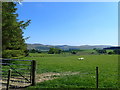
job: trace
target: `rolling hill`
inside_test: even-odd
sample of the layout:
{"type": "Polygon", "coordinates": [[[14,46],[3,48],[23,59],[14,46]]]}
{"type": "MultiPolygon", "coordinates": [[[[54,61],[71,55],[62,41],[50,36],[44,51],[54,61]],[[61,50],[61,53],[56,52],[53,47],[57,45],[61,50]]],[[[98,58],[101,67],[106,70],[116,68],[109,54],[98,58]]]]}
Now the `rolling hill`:
{"type": "Polygon", "coordinates": [[[89,49],[100,48],[101,49],[111,47],[110,45],[86,45],[76,46],[62,45],[56,45],[52,46],[54,45],[50,45],[36,44],[27,44],[27,48],[28,50],[33,49],[38,49],[42,51],[48,51],[50,47],[51,48],[57,48],[65,50],[74,49],[82,49],[80,50],[85,49],[89,49]]]}

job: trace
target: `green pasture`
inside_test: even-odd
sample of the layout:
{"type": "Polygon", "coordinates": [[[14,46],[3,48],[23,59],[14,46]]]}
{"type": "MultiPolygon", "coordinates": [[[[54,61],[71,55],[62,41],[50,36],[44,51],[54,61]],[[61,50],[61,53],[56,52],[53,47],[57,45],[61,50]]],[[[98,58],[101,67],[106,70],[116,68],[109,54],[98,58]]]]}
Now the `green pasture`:
{"type": "Polygon", "coordinates": [[[99,87],[102,88],[117,88],[118,72],[118,55],[78,55],[60,54],[33,54],[31,53],[29,57],[21,58],[23,59],[36,60],[37,64],[37,74],[47,73],[52,72],[56,73],[73,72],[80,72],[80,74],[74,75],[60,76],[60,77],[56,79],[43,82],[39,83],[38,82],[36,86],[32,86],[28,88],[95,88],[95,69],[97,65],[99,68],[99,87]],[[84,57],[84,60],[78,60],[79,57],[84,57]]]}

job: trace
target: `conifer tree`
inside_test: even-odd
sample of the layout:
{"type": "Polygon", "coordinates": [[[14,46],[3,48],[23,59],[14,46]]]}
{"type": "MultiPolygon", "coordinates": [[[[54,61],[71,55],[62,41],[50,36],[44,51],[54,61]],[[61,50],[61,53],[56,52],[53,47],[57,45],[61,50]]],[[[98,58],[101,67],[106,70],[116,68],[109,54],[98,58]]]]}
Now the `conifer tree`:
{"type": "Polygon", "coordinates": [[[25,38],[24,40],[22,33],[23,35],[23,31],[22,30],[26,28],[29,25],[30,21],[29,19],[27,22],[21,21],[18,19],[17,20],[18,14],[16,12],[17,8],[15,7],[17,4],[18,3],[10,2],[3,2],[2,5],[2,52],[3,58],[10,57],[8,58],[12,57],[16,57],[21,55],[25,55],[27,54],[26,50],[27,52],[27,45],[25,43],[25,38]]]}

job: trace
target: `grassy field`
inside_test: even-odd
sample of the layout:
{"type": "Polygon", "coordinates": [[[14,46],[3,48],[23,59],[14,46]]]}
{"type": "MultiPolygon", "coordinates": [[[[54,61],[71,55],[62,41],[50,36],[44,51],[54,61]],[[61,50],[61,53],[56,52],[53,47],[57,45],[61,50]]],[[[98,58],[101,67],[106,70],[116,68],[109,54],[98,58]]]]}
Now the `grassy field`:
{"type": "Polygon", "coordinates": [[[50,72],[55,73],[65,73],[70,72],[72,73],[79,72],[79,74],[71,75],[72,74],[67,75],[53,76],[58,78],[55,78],[55,79],[42,82],[37,83],[37,85],[36,86],[32,86],[27,89],[32,88],[95,88],[95,69],[97,65],[99,68],[99,87],[102,88],[117,88],[118,72],[118,55],[78,55],[62,54],[58,55],[60,54],[39,54],[35,53],[37,54],[30,54],[30,56],[29,57],[21,58],[23,59],[36,60],[37,64],[37,74],[50,73],[50,72]],[[85,59],[81,61],[77,59],[80,57],[84,57],[85,59]]]}

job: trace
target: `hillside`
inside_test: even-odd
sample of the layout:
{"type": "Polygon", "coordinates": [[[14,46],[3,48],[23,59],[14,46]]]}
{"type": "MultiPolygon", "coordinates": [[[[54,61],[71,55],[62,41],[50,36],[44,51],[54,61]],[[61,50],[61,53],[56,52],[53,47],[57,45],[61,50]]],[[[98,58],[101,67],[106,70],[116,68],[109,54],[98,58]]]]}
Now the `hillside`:
{"type": "Polygon", "coordinates": [[[59,48],[64,50],[75,49],[90,49],[97,48],[104,49],[102,48],[112,47],[109,45],[95,45],[91,46],[93,45],[88,45],[76,46],[62,45],[54,45],[56,46],[50,45],[36,44],[27,44],[27,48],[28,50],[33,49],[38,49],[44,51],[48,51],[50,47],[51,48],[59,48]]]}

